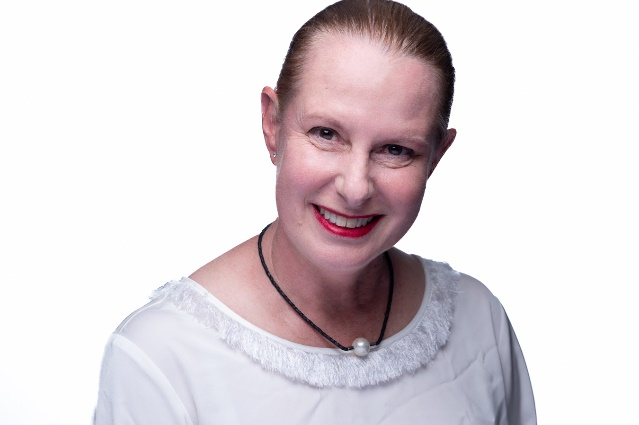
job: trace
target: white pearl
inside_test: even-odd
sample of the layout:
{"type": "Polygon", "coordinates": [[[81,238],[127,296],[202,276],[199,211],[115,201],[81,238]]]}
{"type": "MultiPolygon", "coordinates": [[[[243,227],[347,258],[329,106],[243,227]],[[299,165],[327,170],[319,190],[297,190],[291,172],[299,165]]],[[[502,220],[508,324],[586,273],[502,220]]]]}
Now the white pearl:
{"type": "Polygon", "coordinates": [[[364,357],[368,355],[370,351],[370,343],[367,339],[360,337],[361,338],[356,338],[353,342],[353,348],[354,354],[360,357],[364,357]]]}

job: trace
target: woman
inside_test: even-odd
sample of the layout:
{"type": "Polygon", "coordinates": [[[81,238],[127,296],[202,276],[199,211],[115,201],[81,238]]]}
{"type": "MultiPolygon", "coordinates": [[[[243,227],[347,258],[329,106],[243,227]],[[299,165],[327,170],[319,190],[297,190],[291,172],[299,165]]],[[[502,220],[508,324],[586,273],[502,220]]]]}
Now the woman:
{"type": "Polygon", "coordinates": [[[442,264],[404,253],[393,247],[416,220],[429,176],[455,138],[455,129],[446,129],[453,95],[454,71],[448,49],[437,29],[401,4],[380,0],[344,0],[320,12],[295,34],[275,89],[267,87],[262,91],[262,125],[267,148],[276,170],[277,219],[260,234],[220,256],[180,282],[170,282],[155,292],[151,303],[132,314],[117,329],[106,348],[95,420],[96,424],[224,424],[257,422],[306,424],[343,423],[399,423],[406,420],[440,424],[457,423],[531,424],[536,422],[531,387],[519,346],[501,305],[482,284],[442,264]]]}

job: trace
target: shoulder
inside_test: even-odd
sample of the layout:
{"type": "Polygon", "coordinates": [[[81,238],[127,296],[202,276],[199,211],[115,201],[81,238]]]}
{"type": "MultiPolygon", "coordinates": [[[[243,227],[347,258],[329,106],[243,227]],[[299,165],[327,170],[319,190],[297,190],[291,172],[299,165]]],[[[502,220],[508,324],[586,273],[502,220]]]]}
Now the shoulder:
{"type": "Polygon", "coordinates": [[[426,260],[429,276],[435,275],[434,271],[446,277],[446,283],[444,287],[454,292],[453,317],[449,345],[456,346],[460,344],[464,346],[482,346],[481,350],[487,351],[503,343],[503,339],[510,331],[510,325],[505,311],[500,301],[490,290],[486,285],[477,279],[467,274],[455,271],[447,263],[439,263],[426,260]]]}
{"type": "Polygon", "coordinates": [[[247,304],[252,305],[255,295],[252,290],[260,286],[255,284],[263,274],[257,252],[257,236],[244,242],[216,258],[191,274],[189,278],[196,282],[226,305],[235,310],[247,304]]]}
{"type": "Polygon", "coordinates": [[[469,275],[455,272],[446,264],[424,260],[426,269],[434,269],[449,277],[447,282],[453,282],[455,273],[457,277],[456,283],[447,285],[455,292],[454,314],[447,343],[440,352],[440,357],[446,359],[446,364],[456,370],[455,379],[463,373],[466,379],[476,378],[475,385],[483,380],[489,384],[484,393],[494,392],[496,399],[504,399],[502,416],[509,418],[508,423],[535,423],[534,399],[524,359],[513,329],[502,305],[498,299],[483,283],[469,275]]]}
{"type": "Polygon", "coordinates": [[[161,351],[163,347],[178,338],[191,333],[193,328],[197,328],[196,323],[190,315],[179,309],[175,303],[169,301],[159,293],[167,288],[183,286],[182,282],[172,281],[155,291],[149,303],[130,314],[118,327],[114,333],[124,337],[144,351],[149,352],[156,352],[161,351]]]}
{"type": "Polygon", "coordinates": [[[465,273],[458,271],[449,265],[448,263],[425,259],[418,257],[421,261],[428,277],[436,284],[446,287],[450,290],[453,290],[456,294],[457,303],[486,304],[500,303],[495,296],[481,281],[465,273]]]}
{"type": "Polygon", "coordinates": [[[469,275],[459,272],[458,288],[460,301],[464,302],[479,303],[489,303],[487,304],[499,303],[497,298],[484,283],[469,275]]]}
{"type": "Polygon", "coordinates": [[[201,360],[214,357],[214,353],[226,352],[230,349],[220,340],[221,332],[228,331],[229,327],[222,326],[230,321],[212,301],[209,293],[187,278],[177,281],[172,281],[159,288],[153,293],[151,302],[135,311],[124,320],[116,330],[111,340],[112,349],[107,348],[105,359],[109,357],[134,359],[139,364],[145,363],[153,366],[157,376],[165,376],[172,384],[181,387],[183,382],[197,376],[203,364],[201,360]]]}
{"type": "Polygon", "coordinates": [[[498,298],[479,280],[467,274],[455,270],[447,263],[421,259],[427,275],[427,284],[435,287],[434,295],[452,292],[454,300],[453,307],[454,312],[453,319],[454,327],[458,332],[462,329],[474,329],[479,326],[488,328],[501,327],[502,323],[506,318],[504,310],[498,298]]]}
{"type": "Polygon", "coordinates": [[[149,303],[130,314],[117,328],[106,344],[101,368],[99,400],[96,410],[96,423],[125,423],[192,424],[190,417],[195,417],[192,399],[188,392],[188,384],[201,374],[200,363],[196,360],[206,358],[198,350],[206,339],[214,342],[217,338],[210,338],[212,330],[204,326],[167,296],[167,293],[186,286],[183,282],[172,281],[157,290],[149,303]]]}

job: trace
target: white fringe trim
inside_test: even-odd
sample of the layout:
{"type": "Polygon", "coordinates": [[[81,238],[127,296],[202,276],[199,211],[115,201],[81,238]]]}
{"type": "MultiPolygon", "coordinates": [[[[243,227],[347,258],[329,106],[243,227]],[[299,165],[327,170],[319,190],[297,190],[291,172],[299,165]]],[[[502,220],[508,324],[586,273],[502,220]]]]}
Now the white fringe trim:
{"type": "Polygon", "coordinates": [[[151,299],[163,298],[171,302],[179,309],[192,315],[206,327],[214,329],[229,346],[244,353],[267,370],[281,374],[293,380],[302,382],[318,387],[348,387],[359,388],[379,384],[413,372],[429,363],[448,339],[453,318],[456,290],[459,274],[447,264],[422,259],[428,277],[431,293],[423,316],[414,329],[398,339],[391,338],[391,343],[382,344],[363,358],[347,353],[330,354],[311,352],[288,346],[244,326],[221,311],[207,296],[189,285],[178,281],[170,282],[153,292],[151,299]]]}

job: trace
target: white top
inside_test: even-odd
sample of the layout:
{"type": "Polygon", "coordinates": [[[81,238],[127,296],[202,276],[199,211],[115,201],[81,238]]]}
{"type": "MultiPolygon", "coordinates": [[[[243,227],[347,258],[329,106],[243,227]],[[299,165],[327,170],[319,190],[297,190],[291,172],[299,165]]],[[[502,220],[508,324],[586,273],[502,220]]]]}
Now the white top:
{"type": "Polygon", "coordinates": [[[452,270],[448,265],[421,259],[425,271],[427,286],[419,312],[405,329],[386,339],[364,359],[334,348],[308,347],[279,338],[245,321],[198,284],[187,278],[168,283],[154,293],[150,303],[133,313],[120,325],[107,344],[102,367],[99,395],[94,424],[154,424],[329,424],[399,424],[410,423],[457,424],[536,424],[533,395],[523,356],[509,321],[499,301],[478,281],[452,270]]]}

